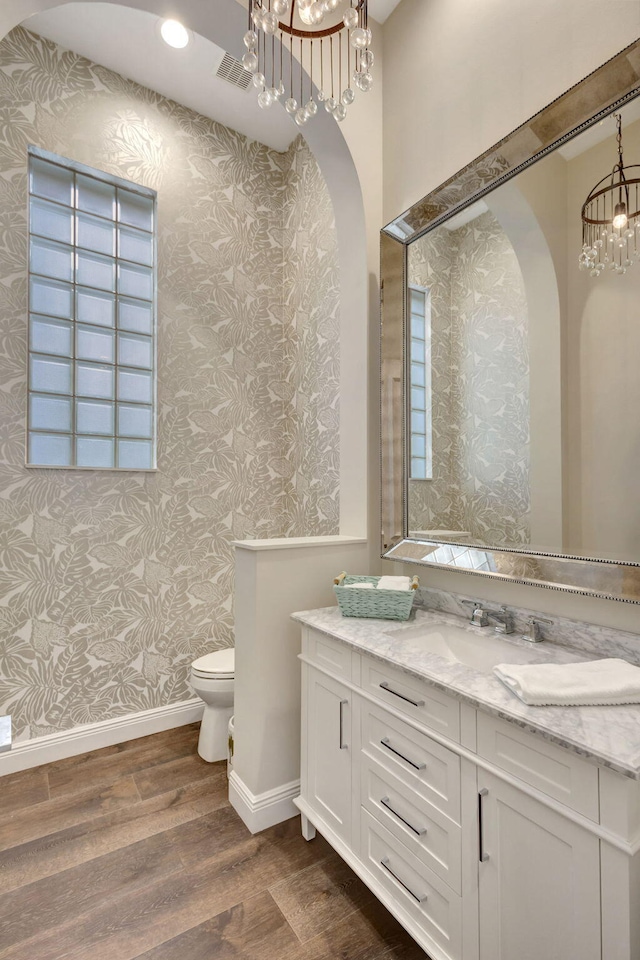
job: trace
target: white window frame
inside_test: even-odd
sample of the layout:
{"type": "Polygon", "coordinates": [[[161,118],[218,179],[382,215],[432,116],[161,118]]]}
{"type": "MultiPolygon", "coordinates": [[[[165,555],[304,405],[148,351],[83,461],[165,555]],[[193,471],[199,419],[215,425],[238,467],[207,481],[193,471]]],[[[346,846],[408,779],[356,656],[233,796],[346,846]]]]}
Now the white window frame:
{"type": "Polygon", "coordinates": [[[25,456],[25,466],[37,469],[56,469],[152,472],[157,469],[157,195],[155,191],[30,145],[28,151],[28,220],[29,246],[28,277],[29,300],[28,385],[25,456]],[[67,246],[71,252],[71,279],[62,281],[45,275],[44,284],[54,289],[57,285],[71,296],[70,316],[37,310],[32,295],[32,280],[41,276],[34,267],[32,238],[38,243],[53,244],[66,253],[67,246]],[[72,191],[70,204],[43,195],[32,189],[32,169],[43,162],[72,173],[72,191]],[[70,360],[71,392],[33,388],[31,372],[33,357],[49,360],[70,360]],[[112,217],[92,213],[89,217],[78,205],[78,178],[88,178],[115,188],[115,202],[112,217]],[[71,211],[71,238],[69,242],[53,239],[33,230],[33,215],[37,205],[71,211]],[[71,345],[69,354],[56,354],[50,351],[34,349],[33,326],[47,317],[70,329],[71,345]],[[78,363],[113,368],[113,397],[99,398],[77,392],[78,363]],[[113,295],[114,311],[112,325],[91,325],[86,319],[78,321],[78,288],[106,296],[113,295]],[[112,260],[115,278],[112,292],[78,280],[79,251],[84,251],[105,261],[112,260]],[[70,401],[70,428],[47,428],[33,423],[32,401],[41,397],[70,401]],[[98,256],[96,251],[79,243],[79,214],[87,219],[113,225],[115,244],[112,254],[103,253],[98,256]],[[71,463],[42,463],[32,456],[31,438],[44,436],[70,437],[71,463]],[[112,431],[78,431],[78,403],[101,402],[112,405],[112,431]],[[113,355],[111,360],[78,357],[78,332],[113,332],[113,355]],[[120,263],[151,270],[151,296],[140,298],[121,292],[120,263]],[[151,229],[139,227],[120,219],[120,195],[151,199],[151,229]],[[113,440],[113,465],[78,463],[79,440],[113,440]],[[119,371],[150,372],[151,399],[143,401],[121,395],[119,371]],[[120,256],[120,225],[126,233],[151,237],[151,264],[120,256]],[[150,408],[151,422],[150,437],[120,430],[119,410],[120,404],[146,411],[150,408]],[[121,297],[128,304],[151,307],[150,332],[120,325],[119,306],[121,297]],[[143,363],[120,362],[120,332],[131,340],[150,341],[151,369],[143,363]],[[150,457],[146,466],[122,464],[127,455],[142,453],[141,442],[150,443],[150,457]]]}
{"type": "Polygon", "coordinates": [[[407,381],[409,385],[407,402],[408,424],[408,456],[409,476],[410,480],[431,480],[433,475],[432,440],[432,384],[431,361],[431,301],[429,288],[409,283],[407,293],[408,359],[408,374],[407,381]],[[415,334],[415,319],[423,321],[424,339],[415,334]],[[421,304],[422,312],[416,312],[413,308],[416,303],[421,304]],[[417,426],[416,421],[424,417],[423,428],[417,426]],[[425,399],[419,401],[422,392],[425,399]]]}

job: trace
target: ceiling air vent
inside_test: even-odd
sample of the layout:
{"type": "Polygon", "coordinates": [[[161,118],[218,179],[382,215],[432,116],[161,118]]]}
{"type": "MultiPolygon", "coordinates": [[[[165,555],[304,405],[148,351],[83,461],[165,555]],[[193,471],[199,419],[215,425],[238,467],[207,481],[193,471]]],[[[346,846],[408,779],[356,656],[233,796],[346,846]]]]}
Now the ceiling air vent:
{"type": "Polygon", "coordinates": [[[224,80],[241,89],[246,90],[252,80],[252,74],[243,68],[242,63],[231,56],[226,52],[216,73],[216,76],[224,80]]]}

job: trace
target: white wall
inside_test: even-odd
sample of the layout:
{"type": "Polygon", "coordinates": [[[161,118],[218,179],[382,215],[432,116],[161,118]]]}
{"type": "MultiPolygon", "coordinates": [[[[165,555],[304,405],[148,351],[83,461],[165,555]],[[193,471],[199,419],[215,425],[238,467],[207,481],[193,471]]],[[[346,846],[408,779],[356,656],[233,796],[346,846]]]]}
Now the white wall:
{"type": "MultiPolygon", "coordinates": [[[[636,560],[640,559],[640,510],[630,508],[639,499],[640,443],[638,439],[640,400],[640,326],[638,319],[640,296],[640,263],[635,263],[623,277],[606,270],[596,283],[586,272],[576,270],[576,252],[582,244],[580,220],[568,214],[566,236],[569,253],[567,335],[567,385],[568,401],[567,420],[570,443],[568,454],[568,479],[572,488],[578,491],[576,508],[571,514],[571,536],[578,550],[636,560]]],[[[568,211],[578,210],[594,183],[609,172],[616,157],[615,126],[612,118],[607,123],[611,136],[568,162],[568,211]]],[[[625,162],[633,165],[640,160],[640,121],[622,126],[625,162]]]]}
{"type": "Polygon", "coordinates": [[[403,0],[384,25],[385,74],[383,115],[384,129],[384,220],[391,220],[615,54],[640,35],[640,3],[636,0],[592,2],[585,0],[403,0]]]}
{"type": "MultiPolygon", "coordinates": [[[[640,36],[640,1],[591,3],[580,0],[449,0],[402,0],[384,27],[385,78],[383,104],[384,153],[384,218],[388,222],[623,48],[640,36]]],[[[423,584],[461,593],[640,632],[640,607],[600,600],[423,568],[417,570],[423,584]]]]}
{"type": "Polygon", "coordinates": [[[367,541],[343,537],[319,537],[303,539],[246,541],[236,544],[236,682],[235,691],[234,768],[230,784],[230,800],[251,831],[256,832],[297,814],[292,799],[299,794],[300,759],[300,667],[301,625],[289,619],[292,611],[334,605],[333,578],[342,570],[352,571],[365,569],[367,561],[367,541]]]}

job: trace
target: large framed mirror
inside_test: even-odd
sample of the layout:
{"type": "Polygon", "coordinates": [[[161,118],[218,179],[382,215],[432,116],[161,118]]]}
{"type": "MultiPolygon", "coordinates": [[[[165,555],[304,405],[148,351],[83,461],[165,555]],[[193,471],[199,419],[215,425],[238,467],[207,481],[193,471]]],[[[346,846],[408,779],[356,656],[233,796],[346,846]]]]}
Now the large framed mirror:
{"type": "Polygon", "coordinates": [[[384,228],[381,235],[382,309],[381,371],[382,487],[382,556],[388,559],[429,565],[640,604],[640,44],[638,40],[384,228]]]}

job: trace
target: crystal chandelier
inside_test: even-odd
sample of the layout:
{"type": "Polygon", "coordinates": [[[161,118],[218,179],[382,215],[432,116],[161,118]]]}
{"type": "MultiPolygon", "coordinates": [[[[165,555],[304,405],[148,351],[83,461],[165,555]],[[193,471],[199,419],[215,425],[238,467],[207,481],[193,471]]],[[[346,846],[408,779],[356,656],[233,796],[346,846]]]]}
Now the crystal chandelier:
{"type": "Polygon", "coordinates": [[[364,93],[370,90],[373,82],[370,70],[375,58],[370,48],[372,36],[368,24],[368,0],[248,0],[249,28],[243,39],[247,51],[242,59],[243,67],[252,73],[260,107],[267,109],[289,93],[284,102],[285,109],[301,127],[319,111],[318,101],[338,122],[345,119],[348,107],[355,99],[354,86],[364,93]],[[294,81],[293,64],[294,56],[300,64],[300,77],[294,81]],[[285,88],[283,66],[288,66],[289,82],[285,88]],[[314,83],[319,90],[314,100],[314,83]]]}
{"type": "Polygon", "coordinates": [[[582,208],[582,223],[583,245],[579,260],[580,269],[589,271],[591,276],[598,277],[607,267],[619,274],[624,274],[633,261],[640,260],[640,215],[639,194],[640,176],[628,176],[629,171],[640,172],[640,165],[624,167],[622,140],[622,116],[616,113],[617,130],[618,160],[611,173],[598,182],[590,192],[582,208]]]}

